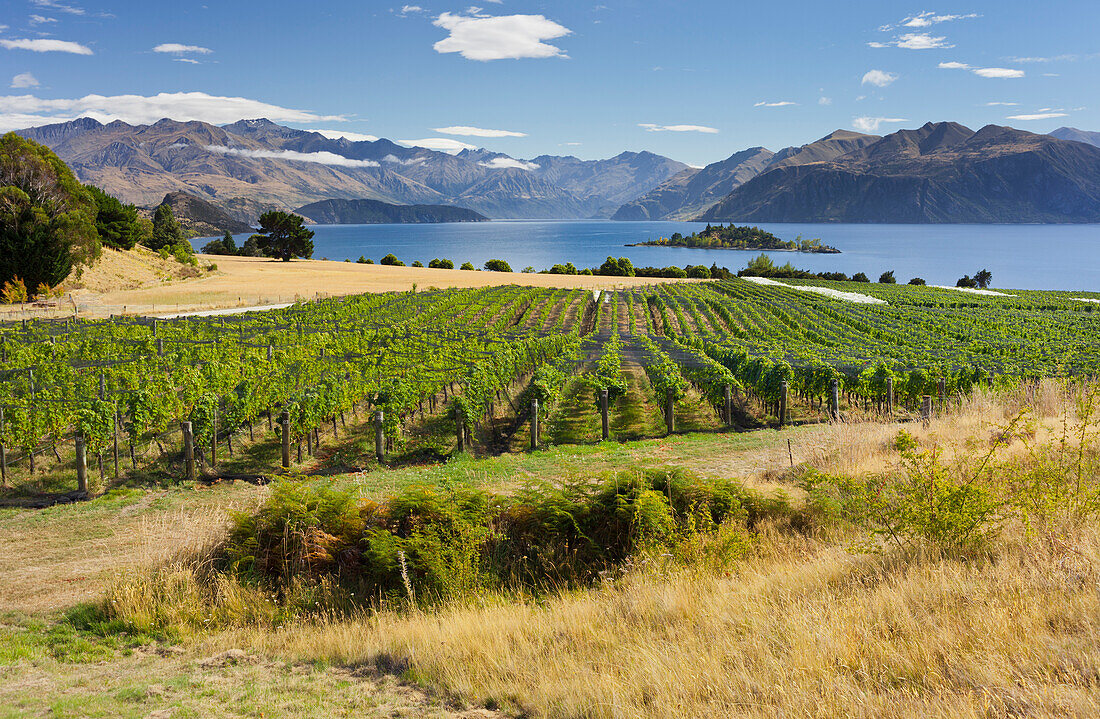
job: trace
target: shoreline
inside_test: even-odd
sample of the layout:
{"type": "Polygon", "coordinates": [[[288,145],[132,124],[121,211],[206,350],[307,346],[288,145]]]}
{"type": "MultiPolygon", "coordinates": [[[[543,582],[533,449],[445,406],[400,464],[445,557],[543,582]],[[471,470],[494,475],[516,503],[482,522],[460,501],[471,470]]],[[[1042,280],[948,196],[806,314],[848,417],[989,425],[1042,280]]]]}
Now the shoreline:
{"type": "Polygon", "coordinates": [[[813,255],[816,254],[842,254],[841,250],[834,249],[833,251],[807,251],[796,249],[743,248],[741,247],[696,247],[684,244],[671,244],[647,242],[642,242],[638,243],[628,243],[623,246],[628,247],[653,247],[674,248],[708,250],[724,250],[758,252],[786,252],[813,255]]]}

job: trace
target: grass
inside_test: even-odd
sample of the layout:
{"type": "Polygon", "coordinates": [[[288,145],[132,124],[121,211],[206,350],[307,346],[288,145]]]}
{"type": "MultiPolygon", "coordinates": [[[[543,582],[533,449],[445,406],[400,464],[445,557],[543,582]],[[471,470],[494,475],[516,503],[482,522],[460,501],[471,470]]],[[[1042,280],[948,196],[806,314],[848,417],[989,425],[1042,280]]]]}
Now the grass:
{"type": "MultiPolygon", "coordinates": [[[[36,512],[0,511],[0,679],[0,717],[33,714],[139,716],[170,710],[173,716],[346,713],[395,716],[666,717],[763,716],[850,717],[1087,717],[1100,715],[1100,530],[1094,514],[1027,525],[1010,517],[993,543],[953,552],[918,543],[866,553],[855,551],[868,539],[861,528],[828,517],[797,529],[776,521],[758,525],[748,556],[721,571],[651,559],[592,588],[534,597],[488,593],[440,607],[291,621],[275,629],[245,622],[228,629],[179,636],[179,647],[165,647],[164,637],[113,635],[57,619],[77,598],[66,580],[105,563],[127,562],[133,577],[172,560],[175,551],[201,548],[222,535],[224,506],[253,507],[269,489],[227,484],[202,491],[187,487],[153,492],[131,490],[84,504],[36,512]]],[[[893,443],[902,425],[922,446],[942,449],[945,472],[987,451],[1026,404],[1032,417],[999,452],[996,482],[1053,471],[1057,457],[1082,457],[1091,486],[1100,454],[1095,434],[1086,435],[1083,453],[1061,424],[1078,422],[1076,398],[1044,383],[1031,403],[1025,393],[977,394],[932,423],[817,425],[740,434],[699,433],[652,440],[575,446],[340,476],[334,484],[376,498],[416,484],[490,487],[502,491],[533,481],[579,480],[626,467],[676,467],[789,495],[796,506],[806,506],[797,480],[809,470],[846,477],[897,476],[901,469],[893,443]]],[[[94,598],[114,579],[110,571],[86,580],[80,598],[94,598]]]]}

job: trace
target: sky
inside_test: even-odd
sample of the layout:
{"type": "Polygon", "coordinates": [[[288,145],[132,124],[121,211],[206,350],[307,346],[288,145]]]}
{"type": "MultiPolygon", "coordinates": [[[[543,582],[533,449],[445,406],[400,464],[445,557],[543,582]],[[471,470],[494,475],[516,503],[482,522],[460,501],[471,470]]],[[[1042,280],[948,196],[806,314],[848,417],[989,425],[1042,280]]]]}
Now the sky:
{"type": "Polygon", "coordinates": [[[941,3],[797,0],[616,0],[574,1],[480,0],[477,6],[427,0],[393,3],[376,0],[156,1],[4,0],[0,11],[0,132],[88,115],[102,121],[153,122],[162,117],[222,123],[256,117],[354,139],[382,138],[449,151],[480,146],[521,158],[567,154],[592,159],[645,149],[700,167],[748,147],[802,145],[840,128],[882,134],[932,121],[954,120],[973,128],[995,123],[1043,133],[1064,125],[1100,131],[1100,3],[1095,0],[953,0],[941,3]]]}

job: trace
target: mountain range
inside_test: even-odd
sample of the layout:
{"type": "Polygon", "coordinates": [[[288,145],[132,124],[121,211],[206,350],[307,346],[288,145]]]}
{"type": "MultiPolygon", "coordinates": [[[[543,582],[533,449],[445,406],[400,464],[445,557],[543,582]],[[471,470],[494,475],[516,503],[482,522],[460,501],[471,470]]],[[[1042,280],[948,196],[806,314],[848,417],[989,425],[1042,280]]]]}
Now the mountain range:
{"type": "Polygon", "coordinates": [[[686,164],[648,152],[625,152],[611,159],[588,161],[569,156],[542,156],[526,161],[483,150],[466,150],[454,155],[418,147],[406,147],[387,140],[354,141],[281,126],[264,119],[239,121],[222,127],[198,121],[180,122],[165,118],[151,125],[132,125],[119,121],[103,124],[89,117],[25,130],[18,133],[48,146],[70,165],[82,181],[96,184],[124,201],[140,205],[152,205],[169,192],[183,191],[218,205],[242,221],[253,222],[265,209],[288,209],[324,199],[371,199],[394,204],[446,204],[470,209],[493,218],[542,218],[563,219],[609,216],[616,208],[688,168],[686,164]]]}
{"type": "MultiPolygon", "coordinates": [[[[183,191],[213,204],[241,222],[253,223],[264,210],[296,208],[328,200],[367,200],[397,205],[449,205],[498,219],[572,219],[604,217],[620,220],[687,220],[746,222],[1007,222],[1100,222],[1100,134],[1064,127],[1046,136],[993,125],[974,131],[955,122],[939,122],[882,136],[838,130],[810,144],[773,151],[755,146],[700,169],[648,152],[625,152],[604,161],[545,155],[526,160],[478,148],[451,154],[385,140],[354,141],[281,126],[264,119],[243,120],[224,126],[164,119],[148,126],[83,119],[24,130],[19,133],[53,148],[80,177],[131,203],[150,206],[169,193],[183,191]]],[[[351,204],[329,207],[334,216],[358,212],[351,204]]]]}
{"type": "Polygon", "coordinates": [[[801,164],[776,165],[741,185],[700,216],[704,221],[773,222],[925,223],[1100,223],[1100,147],[990,124],[976,131],[954,122],[929,123],[915,130],[901,130],[835,157],[801,164]]]}
{"type": "Polygon", "coordinates": [[[356,200],[331,199],[315,202],[296,209],[294,212],[312,222],[320,224],[368,224],[475,222],[488,221],[487,217],[468,209],[443,205],[396,205],[375,200],[360,199],[356,200]]]}

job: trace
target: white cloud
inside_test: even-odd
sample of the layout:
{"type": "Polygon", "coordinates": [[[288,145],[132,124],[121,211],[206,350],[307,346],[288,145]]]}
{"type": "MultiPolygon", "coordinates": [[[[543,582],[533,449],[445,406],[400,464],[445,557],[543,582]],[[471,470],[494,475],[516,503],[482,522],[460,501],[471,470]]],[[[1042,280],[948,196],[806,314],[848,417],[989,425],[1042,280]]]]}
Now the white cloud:
{"type": "Polygon", "coordinates": [[[541,15],[516,15],[493,17],[482,16],[472,17],[444,12],[432,24],[450,32],[449,37],[435,43],[433,47],[439,53],[458,53],[466,59],[485,61],[503,59],[568,57],[561,49],[544,41],[566,36],[571,33],[569,29],[541,15]]]}
{"type": "Polygon", "coordinates": [[[30,23],[34,25],[41,24],[49,23],[53,23],[57,22],[57,19],[36,14],[32,14],[30,17],[30,23]]]}
{"type": "Polygon", "coordinates": [[[83,55],[93,55],[92,49],[75,42],[41,38],[39,39],[0,39],[0,46],[9,49],[20,49],[38,52],[62,52],[83,55]]]}
{"type": "Polygon", "coordinates": [[[777,101],[773,102],[765,101],[761,101],[754,103],[753,107],[777,107],[794,106],[798,104],[798,103],[790,101],[777,101]]]}
{"type": "Polygon", "coordinates": [[[999,106],[1017,106],[1020,104],[1016,102],[992,101],[984,104],[988,107],[999,106]]]}
{"type": "Polygon", "coordinates": [[[213,52],[211,49],[200,46],[175,43],[164,43],[154,47],[153,51],[157,53],[180,54],[209,54],[213,52]]]}
{"type": "Polygon", "coordinates": [[[989,68],[975,68],[971,71],[977,75],[987,78],[1021,78],[1026,75],[1023,70],[993,67],[989,68]]]}
{"type": "Polygon", "coordinates": [[[15,88],[25,88],[38,87],[40,84],[31,72],[16,74],[12,79],[10,87],[15,88]]]}
{"type": "Polygon", "coordinates": [[[47,8],[58,11],[76,15],[85,15],[85,10],[79,7],[67,5],[60,3],[55,0],[31,0],[33,4],[39,7],[47,8]]]}
{"type": "Polygon", "coordinates": [[[424,138],[417,140],[399,140],[397,144],[413,147],[419,147],[455,154],[465,149],[477,149],[477,145],[473,145],[449,138],[424,138]]]}
{"type": "MultiPolygon", "coordinates": [[[[972,19],[980,16],[974,13],[958,15],[947,14],[939,15],[930,11],[926,11],[904,19],[897,25],[898,27],[921,28],[925,28],[930,27],[936,24],[964,19],[972,19]]],[[[879,29],[885,31],[893,30],[895,26],[887,26],[879,29]]]]}
{"type": "Polygon", "coordinates": [[[346,131],[322,129],[312,129],[308,131],[317,133],[329,139],[338,139],[343,138],[353,142],[365,141],[370,142],[374,142],[380,139],[376,136],[346,131]]]}
{"type": "Polygon", "coordinates": [[[487,129],[468,126],[449,126],[451,127],[433,128],[435,132],[451,135],[492,138],[515,137],[527,137],[526,133],[503,130],[487,129]]]}
{"type": "Polygon", "coordinates": [[[899,76],[895,73],[873,69],[864,74],[860,84],[870,84],[880,88],[885,87],[897,80],[899,76]]]}
{"type": "Polygon", "coordinates": [[[718,134],[719,130],[715,128],[706,126],[688,124],[666,125],[660,125],[648,123],[639,123],[638,126],[644,129],[648,132],[695,132],[707,134],[718,134]]]}
{"type": "Polygon", "coordinates": [[[951,61],[952,62],[940,62],[937,66],[941,69],[955,69],[968,70],[976,75],[987,78],[1021,78],[1025,76],[1024,71],[1015,69],[993,67],[989,68],[975,67],[964,63],[951,61]]]}
{"type": "Polygon", "coordinates": [[[181,57],[171,59],[176,62],[179,62],[196,65],[203,64],[196,60],[190,58],[186,58],[181,57]]]}
{"type": "Polygon", "coordinates": [[[869,47],[877,48],[894,47],[913,50],[943,49],[955,47],[947,42],[946,37],[939,37],[926,33],[905,33],[887,42],[868,42],[869,47]]]}
{"type": "Polygon", "coordinates": [[[379,163],[372,160],[357,160],[348,158],[329,152],[318,152],[304,153],[288,150],[273,151],[269,150],[256,150],[241,148],[235,148],[218,145],[209,145],[204,149],[219,154],[253,158],[292,161],[335,166],[359,168],[366,167],[380,167],[379,163]]]}
{"type": "Polygon", "coordinates": [[[867,133],[873,133],[877,132],[881,124],[888,123],[896,123],[907,122],[908,120],[904,118],[872,117],[865,116],[853,118],[852,125],[856,130],[867,133]]]}
{"type": "Polygon", "coordinates": [[[272,120],[299,123],[345,121],[343,116],[323,116],[309,111],[286,108],[247,98],[215,96],[200,92],[181,93],[161,93],[153,96],[125,95],[108,96],[92,95],[70,99],[42,99],[30,95],[12,96],[0,96],[0,129],[19,129],[31,126],[67,121],[80,117],[91,117],[102,122],[120,120],[135,124],[151,123],[166,117],[181,121],[198,120],[216,124],[232,123],[242,118],[265,117],[272,120]]]}
{"type": "Polygon", "coordinates": [[[1023,114],[1008,116],[1007,119],[1012,120],[1030,121],[1051,119],[1063,117],[1067,117],[1067,113],[1063,112],[1039,112],[1041,113],[1023,114]]]}
{"type": "Polygon", "coordinates": [[[422,13],[425,11],[423,7],[417,5],[413,5],[405,4],[398,13],[401,15],[406,15],[416,13],[422,13]]]}
{"type": "Polygon", "coordinates": [[[528,162],[511,158],[498,157],[485,162],[478,163],[480,166],[492,169],[519,169],[527,171],[531,171],[539,169],[540,165],[532,162],[528,162]]]}
{"type": "Polygon", "coordinates": [[[422,164],[427,160],[424,158],[412,158],[403,160],[391,154],[389,154],[382,158],[383,162],[406,165],[418,165],[422,164]]]}
{"type": "Polygon", "coordinates": [[[823,96],[819,98],[818,103],[819,105],[826,106],[831,105],[833,101],[830,97],[823,96]]]}

